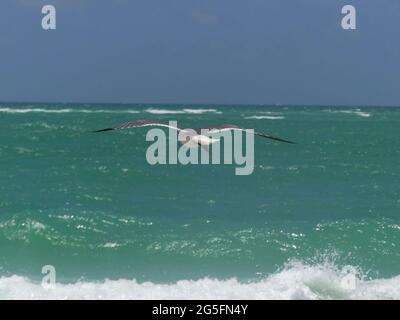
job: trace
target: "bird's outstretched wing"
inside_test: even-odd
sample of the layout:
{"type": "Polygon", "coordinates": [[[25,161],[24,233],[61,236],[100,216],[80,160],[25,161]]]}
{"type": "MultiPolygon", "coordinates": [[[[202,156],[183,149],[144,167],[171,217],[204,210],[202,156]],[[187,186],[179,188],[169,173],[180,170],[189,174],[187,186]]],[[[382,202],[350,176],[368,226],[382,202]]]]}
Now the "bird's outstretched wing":
{"type": "MultiPolygon", "coordinates": [[[[107,128],[95,131],[93,132],[103,132],[107,131],[125,129],[141,127],[152,126],[167,127],[178,131],[179,132],[184,131],[184,132],[188,131],[165,123],[153,120],[136,120],[134,121],[130,121],[122,124],[107,128]]],[[[206,128],[198,129],[193,129],[199,134],[208,134],[217,133],[225,131],[235,130],[247,132],[251,132],[247,129],[243,128],[233,125],[228,124],[226,125],[218,125],[206,128]]],[[[269,135],[259,132],[253,132],[254,134],[259,136],[265,138],[282,142],[295,144],[294,142],[277,137],[269,135]]]]}
{"type": "MultiPolygon", "coordinates": [[[[196,129],[197,132],[203,131],[201,132],[210,134],[214,133],[218,133],[226,131],[234,130],[247,132],[251,133],[252,132],[248,129],[242,128],[235,125],[228,124],[224,124],[222,125],[218,125],[202,129],[196,129]]],[[[253,131],[254,135],[273,140],[288,143],[294,144],[296,143],[291,141],[259,132],[253,131]]]]}
{"type": "Polygon", "coordinates": [[[115,130],[125,129],[141,127],[152,126],[166,127],[179,131],[183,130],[179,128],[162,122],[151,120],[133,120],[135,121],[131,121],[111,127],[95,131],[94,130],[95,133],[100,132],[115,130]]]}

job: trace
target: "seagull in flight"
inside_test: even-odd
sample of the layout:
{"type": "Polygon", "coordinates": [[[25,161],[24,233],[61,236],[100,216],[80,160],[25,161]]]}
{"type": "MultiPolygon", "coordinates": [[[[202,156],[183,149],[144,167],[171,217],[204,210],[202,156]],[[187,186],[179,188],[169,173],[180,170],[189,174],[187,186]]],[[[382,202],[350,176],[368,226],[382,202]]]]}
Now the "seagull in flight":
{"type": "Polygon", "coordinates": [[[265,134],[260,132],[250,131],[249,130],[235,125],[227,124],[213,126],[205,128],[187,129],[182,129],[166,123],[152,120],[135,120],[111,127],[95,131],[95,133],[116,130],[135,128],[152,126],[159,127],[164,127],[176,130],[179,134],[178,138],[180,142],[190,148],[198,147],[199,146],[208,151],[208,147],[209,145],[219,141],[221,139],[214,139],[206,135],[211,134],[220,133],[226,131],[239,131],[251,133],[264,138],[282,142],[294,144],[294,142],[277,137],[265,134]]]}

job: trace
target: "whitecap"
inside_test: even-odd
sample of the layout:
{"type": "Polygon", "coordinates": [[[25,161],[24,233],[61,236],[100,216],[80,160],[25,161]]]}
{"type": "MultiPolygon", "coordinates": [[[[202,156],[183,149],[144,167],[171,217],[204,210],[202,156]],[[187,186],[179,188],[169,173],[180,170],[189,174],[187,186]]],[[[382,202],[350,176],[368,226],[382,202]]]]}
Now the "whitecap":
{"type": "Polygon", "coordinates": [[[108,242],[102,245],[101,246],[101,247],[106,248],[116,248],[121,246],[121,244],[114,242],[108,242]]]}
{"type": "Polygon", "coordinates": [[[54,113],[58,114],[63,113],[122,113],[133,114],[140,113],[140,111],[134,110],[111,110],[100,109],[96,110],[96,109],[91,110],[87,109],[75,109],[71,108],[61,109],[55,109],[33,108],[0,108],[0,112],[5,113],[15,114],[36,113],[54,113]]]}
{"type": "Polygon", "coordinates": [[[344,113],[353,114],[363,117],[369,117],[372,115],[369,113],[358,110],[343,110],[338,112],[344,113]]]}
{"type": "Polygon", "coordinates": [[[205,278],[197,280],[182,280],[172,283],[139,282],[134,279],[129,279],[94,281],[80,281],[68,284],[57,283],[51,287],[44,286],[25,277],[16,275],[0,278],[0,299],[155,299],[175,299],[179,300],[190,299],[202,300],[221,299],[282,299],[286,300],[307,299],[400,299],[400,276],[384,279],[367,280],[357,272],[358,268],[349,266],[339,268],[333,265],[326,264],[308,265],[301,262],[292,262],[279,271],[257,281],[247,282],[242,282],[235,278],[222,280],[218,279],[205,278]]]}
{"type": "Polygon", "coordinates": [[[222,112],[215,109],[183,109],[183,111],[187,113],[196,114],[211,113],[222,114],[222,112]]]}
{"type": "Polygon", "coordinates": [[[159,109],[149,108],[145,110],[147,113],[154,114],[162,115],[163,114],[197,114],[212,113],[221,114],[222,112],[215,109],[186,109],[188,108],[178,110],[168,109],[159,109]]]}
{"type": "Polygon", "coordinates": [[[274,120],[286,119],[285,118],[284,116],[260,116],[255,115],[251,116],[245,117],[245,119],[255,119],[259,120],[263,119],[274,120]]]}
{"type": "Polygon", "coordinates": [[[325,110],[326,112],[335,113],[341,113],[357,115],[361,117],[366,117],[366,118],[371,116],[371,113],[366,112],[361,110],[361,109],[343,110],[336,110],[328,109],[330,110],[325,110]]]}
{"type": "Polygon", "coordinates": [[[259,111],[256,113],[261,114],[276,115],[281,115],[283,114],[271,111],[259,111]]]}

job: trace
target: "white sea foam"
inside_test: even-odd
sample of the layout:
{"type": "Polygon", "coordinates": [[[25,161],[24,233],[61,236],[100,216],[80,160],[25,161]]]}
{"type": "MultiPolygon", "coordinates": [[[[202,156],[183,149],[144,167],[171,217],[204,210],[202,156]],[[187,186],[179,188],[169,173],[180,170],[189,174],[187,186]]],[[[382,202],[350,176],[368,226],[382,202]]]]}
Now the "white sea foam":
{"type": "MultiPolygon", "coordinates": [[[[400,276],[388,279],[364,280],[358,276],[355,270],[353,274],[331,265],[319,265],[311,266],[298,262],[287,266],[281,271],[275,273],[259,281],[244,283],[235,279],[221,280],[205,278],[200,280],[183,280],[170,284],[158,284],[150,282],[139,283],[135,280],[107,280],[99,282],[86,282],[82,281],[71,284],[57,284],[53,287],[45,287],[24,277],[14,275],[14,276],[0,278],[0,299],[400,299],[400,276]],[[354,286],[349,286],[348,276],[359,277],[354,286]]],[[[350,268],[351,271],[357,268],[350,268]]]]}
{"type": "Polygon", "coordinates": [[[27,113],[82,113],[122,113],[133,114],[140,113],[140,111],[136,110],[107,110],[97,109],[99,110],[93,109],[94,110],[86,109],[74,109],[70,108],[60,109],[55,109],[33,108],[0,108],[0,112],[5,113],[15,114],[22,113],[22,114],[27,113]]]}
{"type": "Polygon", "coordinates": [[[255,115],[251,116],[245,117],[245,119],[255,119],[260,120],[264,119],[275,120],[285,119],[285,117],[283,116],[260,116],[255,115]]]}
{"type": "MultiPolygon", "coordinates": [[[[0,113],[20,114],[31,113],[54,113],[58,114],[67,113],[103,113],[136,114],[142,112],[138,110],[123,110],[101,109],[80,109],[68,108],[58,109],[36,108],[31,107],[27,108],[16,108],[0,107],[0,113]]],[[[201,114],[208,113],[221,114],[222,112],[218,110],[214,109],[190,109],[188,108],[176,110],[168,109],[157,109],[149,108],[144,111],[152,114],[201,114]]]]}
{"type": "Polygon", "coordinates": [[[159,109],[149,108],[144,111],[153,114],[197,114],[212,113],[221,114],[222,112],[215,109],[186,109],[188,108],[178,110],[166,109],[159,109]]]}
{"type": "Polygon", "coordinates": [[[280,113],[272,111],[259,111],[255,113],[260,114],[276,115],[282,115],[282,113],[280,113]]]}
{"type": "Polygon", "coordinates": [[[370,117],[371,115],[370,113],[364,112],[357,110],[352,110],[354,111],[348,110],[343,110],[339,112],[344,113],[354,114],[362,117],[370,117]]]}
{"type": "Polygon", "coordinates": [[[342,110],[335,110],[329,109],[331,110],[325,110],[332,113],[341,113],[357,115],[361,117],[370,117],[371,115],[370,113],[363,111],[361,111],[361,109],[342,110]]]}
{"type": "Polygon", "coordinates": [[[222,112],[218,110],[214,109],[182,109],[187,113],[198,114],[207,113],[211,113],[222,114],[222,112]]]}

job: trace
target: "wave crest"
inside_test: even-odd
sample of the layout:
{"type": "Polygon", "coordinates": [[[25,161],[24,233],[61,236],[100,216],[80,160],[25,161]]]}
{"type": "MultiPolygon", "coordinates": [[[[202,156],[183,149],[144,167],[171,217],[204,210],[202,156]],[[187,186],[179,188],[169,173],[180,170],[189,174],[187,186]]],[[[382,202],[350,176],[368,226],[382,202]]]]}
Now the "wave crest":
{"type": "Polygon", "coordinates": [[[149,282],[139,283],[135,280],[105,280],[101,282],[89,282],[81,281],[70,284],[57,284],[50,288],[17,275],[0,278],[0,299],[197,299],[201,300],[210,299],[343,299],[400,299],[400,275],[390,279],[364,280],[358,273],[356,268],[339,269],[333,265],[307,265],[301,262],[292,262],[283,269],[257,282],[243,283],[234,278],[226,280],[204,278],[199,280],[181,280],[171,284],[160,284],[149,282]],[[348,276],[356,279],[354,287],[348,284],[348,276]]]}
{"type": "Polygon", "coordinates": [[[283,116],[261,116],[253,115],[255,116],[249,116],[244,118],[247,119],[253,119],[260,120],[264,119],[273,120],[278,120],[285,119],[285,117],[283,116]]]}
{"type": "Polygon", "coordinates": [[[36,113],[58,113],[56,114],[63,113],[124,113],[133,114],[140,113],[140,111],[134,110],[104,110],[100,109],[98,110],[92,109],[94,110],[84,109],[74,109],[70,108],[60,109],[55,109],[33,108],[0,108],[0,112],[5,113],[15,114],[36,113]]]}
{"type": "Polygon", "coordinates": [[[188,108],[176,110],[168,109],[159,109],[149,108],[145,110],[147,113],[154,114],[162,115],[163,114],[199,114],[210,113],[221,114],[222,112],[215,109],[188,109],[188,108]]]}

